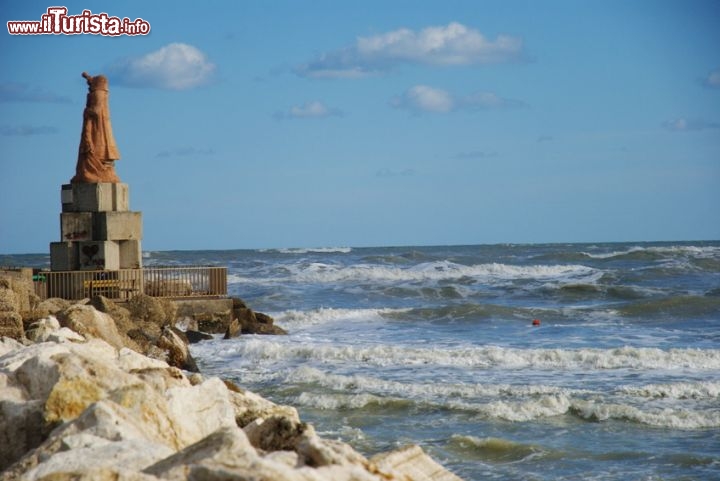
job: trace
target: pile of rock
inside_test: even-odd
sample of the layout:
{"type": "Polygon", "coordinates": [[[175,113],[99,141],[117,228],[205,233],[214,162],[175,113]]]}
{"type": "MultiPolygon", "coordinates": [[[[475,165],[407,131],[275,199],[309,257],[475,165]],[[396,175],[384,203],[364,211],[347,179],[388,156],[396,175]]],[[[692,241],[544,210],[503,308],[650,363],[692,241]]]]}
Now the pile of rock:
{"type": "MultiPolygon", "coordinates": [[[[343,442],[321,439],[310,424],[302,423],[295,408],[277,405],[229,382],[201,376],[186,344],[213,336],[197,331],[197,322],[181,331],[174,326],[178,309],[172,301],[140,295],[121,307],[100,295],[73,305],[62,299],[39,300],[24,279],[0,278],[0,480],[89,481],[217,480],[278,481],[456,481],[460,480],[425,454],[418,446],[412,446],[368,459],[343,442]]],[[[266,334],[285,334],[270,317],[253,311],[239,299],[233,300],[233,322],[203,324],[231,338],[243,333],[266,334]]]]}
{"type": "MultiPolygon", "coordinates": [[[[0,480],[36,480],[151,481],[156,480],[379,481],[456,481],[460,479],[440,466],[415,445],[368,459],[341,442],[319,438],[311,425],[301,422],[295,408],[277,405],[220,379],[189,375],[163,361],[147,357],[123,345],[127,340],[110,315],[88,305],[66,307],[60,316],[40,319],[26,332],[28,339],[22,343],[5,337],[0,342],[0,480]]],[[[161,327],[161,337],[169,328],[161,327]]]]}

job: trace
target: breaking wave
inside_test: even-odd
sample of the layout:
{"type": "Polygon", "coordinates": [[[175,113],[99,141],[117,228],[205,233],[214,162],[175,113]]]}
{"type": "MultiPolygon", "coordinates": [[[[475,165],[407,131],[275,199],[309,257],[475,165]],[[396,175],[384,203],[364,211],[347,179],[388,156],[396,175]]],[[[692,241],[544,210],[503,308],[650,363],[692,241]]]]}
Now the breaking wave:
{"type": "Polygon", "coordinates": [[[493,263],[466,266],[448,261],[438,261],[420,264],[406,268],[366,264],[343,266],[321,263],[313,263],[298,269],[294,274],[295,279],[302,282],[325,283],[350,282],[356,283],[369,282],[397,282],[432,281],[469,278],[488,282],[509,281],[520,279],[546,280],[563,279],[578,279],[599,278],[603,273],[590,267],[580,265],[520,266],[493,263]]]}
{"type": "Polygon", "coordinates": [[[523,349],[492,346],[450,348],[436,347],[418,347],[395,345],[356,345],[293,343],[252,338],[228,345],[219,345],[216,351],[208,354],[215,356],[233,356],[267,360],[306,360],[363,363],[370,366],[405,366],[424,365],[450,367],[470,367],[484,369],[511,369],[532,368],[536,370],[560,369],[573,370],[649,369],[670,370],[684,369],[707,370],[720,370],[720,349],[666,349],[643,347],[622,347],[610,349],[591,348],[569,349],[523,349]]]}
{"type": "Polygon", "coordinates": [[[269,249],[263,249],[258,252],[275,252],[283,254],[299,254],[318,253],[322,254],[333,253],[348,253],[352,252],[352,247],[318,247],[314,248],[291,248],[269,249]]]}
{"type": "MultiPolygon", "coordinates": [[[[681,400],[685,394],[694,393],[704,401],[715,402],[719,385],[709,386],[686,384],[659,386],[627,387],[615,392],[608,393],[541,385],[406,383],[359,375],[345,376],[326,373],[317,369],[304,367],[296,370],[284,379],[284,383],[297,386],[315,385],[323,388],[324,392],[302,392],[292,401],[303,406],[329,410],[346,409],[360,409],[365,410],[414,408],[431,410],[446,409],[462,411],[483,418],[515,422],[526,422],[567,415],[589,422],[624,421],[656,427],[690,430],[720,427],[720,409],[693,410],[693,406],[665,405],[659,406],[649,405],[636,396],[671,391],[681,400]]],[[[490,444],[487,449],[503,449],[512,447],[490,444]]]]}

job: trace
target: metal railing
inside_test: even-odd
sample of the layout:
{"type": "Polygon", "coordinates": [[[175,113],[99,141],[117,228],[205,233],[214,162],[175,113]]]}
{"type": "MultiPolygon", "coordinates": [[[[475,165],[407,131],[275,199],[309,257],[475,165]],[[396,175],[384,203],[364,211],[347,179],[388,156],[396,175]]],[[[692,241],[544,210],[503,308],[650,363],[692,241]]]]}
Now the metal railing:
{"type": "Polygon", "coordinates": [[[227,296],[227,267],[209,267],[189,266],[187,267],[155,267],[139,269],[124,269],[113,271],[44,271],[34,276],[35,291],[44,298],[58,297],[68,300],[78,300],[96,295],[102,295],[113,300],[128,300],[139,294],[145,294],[155,297],[180,298],[227,296]]]}

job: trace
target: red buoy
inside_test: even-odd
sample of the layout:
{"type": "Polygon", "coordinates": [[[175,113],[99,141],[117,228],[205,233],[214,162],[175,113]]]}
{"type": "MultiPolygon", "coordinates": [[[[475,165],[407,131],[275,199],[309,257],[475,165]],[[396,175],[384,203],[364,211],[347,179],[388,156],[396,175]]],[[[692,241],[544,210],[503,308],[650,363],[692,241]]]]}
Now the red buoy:
{"type": "Polygon", "coordinates": [[[535,326],[540,326],[541,323],[539,319],[535,319],[532,321],[532,325],[535,326]]]}

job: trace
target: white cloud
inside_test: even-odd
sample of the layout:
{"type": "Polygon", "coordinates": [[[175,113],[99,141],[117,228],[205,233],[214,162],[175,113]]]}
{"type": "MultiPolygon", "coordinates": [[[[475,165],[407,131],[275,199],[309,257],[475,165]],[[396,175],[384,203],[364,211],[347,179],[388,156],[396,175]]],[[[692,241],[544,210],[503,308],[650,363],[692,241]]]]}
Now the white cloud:
{"type": "Polygon", "coordinates": [[[172,43],[140,57],[121,60],[110,66],[109,73],[112,82],[131,87],[166,89],[171,90],[187,90],[205,84],[211,79],[215,71],[216,67],[203,52],[193,46],[181,43],[172,43]]]}
{"type": "Polygon", "coordinates": [[[704,81],[704,85],[711,88],[720,88],[720,70],[716,70],[711,72],[710,72],[704,81]]]}
{"type": "Polygon", "coordinates": [[[669,130],[676,132],[699,131],[710,129],[720,129],[720,123],[716,122],[708,121],[701,119],[696,119],[678,118],[674,120],[663,122],[662,126],[669,130]]]}
{"type": "Polygon", "coordinates": [[[310,101],[301,105],[293,106],[286,111],[282,111],[276,112],[274,116],[279,119],[288,118],[296,119],[309,118],[321,118],[333,116],[342,116],[342,112],[337,109],[328,108],[326,105],[319,101],[310,101]]]}
{"type": "Polygon", "coordinates": [[[418,85],[409,89],[402,95],[392,100],[391,104],[397,108],[402,108],[415,111],[421,111],[443,113],[453,110],[454,106],[454,102],[449,92],[423,85],[418,85]]]}
{"type": "Polygon", "coordinates": [[[478,92],[465,96],[455,96],[447,91],[423,85],[417,85],[409,89],[403,94],[392,99],[390,103],[393,107],[418,112],[446,113],[459,110],[472,110],[497,109],[524,106],[523,102],[511,99],[503,98],[492,92],[478,92]]]}
{"type": "Polygon", "coordinates": [[[489,40],[480,32],[456,22],[443,26],[434,26],[415,31],[405,28],[369,37],[359,37],[353,46],[323,54],[316,59],[295,69],[299,75],[311,77],[356,78],[387,70],[395,65],[404,63],[438,65],[468,65],[506,62],[521,59],[523,45],[522,38],[499,34],[494,40],[489,40]]]}

